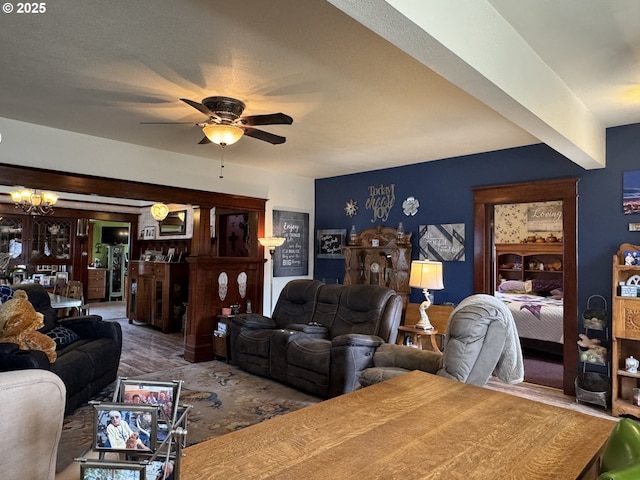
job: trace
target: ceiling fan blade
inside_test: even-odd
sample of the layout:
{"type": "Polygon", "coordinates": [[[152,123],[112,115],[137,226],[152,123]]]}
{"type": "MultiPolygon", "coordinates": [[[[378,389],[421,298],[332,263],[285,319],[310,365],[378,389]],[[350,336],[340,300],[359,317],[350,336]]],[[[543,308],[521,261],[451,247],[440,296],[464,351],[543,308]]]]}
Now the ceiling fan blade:
{"type": "Polygon", "coordinates": [[[290,125],[293,121],[292,117],[282,113],[275,113],[273,114],[257,115],[253,115],[245,116],[240,118],[240,122],[245,125],[251,125],[249,126],[258,125],[286,124],[290,125]]]}
{"type": "Polygon", "coordinates": [[[207,138],[209,137],[204,136],[198,143],[199,144],[204,144],[213,143],[207,138]]]}
{"type": "Polygon", "coordinates": [[[183,125],[181,124],[195,125],[198,123],[196,122],[139,122],[140,124],[149,125],[183,125]]]}
{"type": "Polygon", "coordinates": [[[285,143],[286,139],[285,137],[279,136],[268,132],[253,128],[249,127],[241,127],[244,131],[246,136],[249,136],[261,140],[265,141],[272,144],[280,144],[285,143]]]}
{"type": "Polygon", "coordinates": [[[191,106],[199,111],[208,117],[215,116],[208,108],[201,104],[197,102],[188,99],[182,98],[180,100],[191,106]]]}

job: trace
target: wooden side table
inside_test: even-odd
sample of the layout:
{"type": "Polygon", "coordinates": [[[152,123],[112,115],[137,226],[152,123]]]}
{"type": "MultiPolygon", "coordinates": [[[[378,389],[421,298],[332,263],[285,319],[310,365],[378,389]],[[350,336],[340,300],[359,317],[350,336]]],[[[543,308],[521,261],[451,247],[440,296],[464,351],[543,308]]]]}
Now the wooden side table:
{"type": "MultiPolygon", "coordinates": [[[[452,305],[431,305],[427,310],[427,312],[430,322],[438,332],[431,334],[431,339],[432,345],[435,340],[435,337],[438,337],[440,341],[440,345],[439,350],[441,351],[444,345],[444,338],[449,318],[454,308],[452,305]]],[[[419,309],[420,304],[410,303],[407,306],[403,325],[408,327],[417,324],[420,318],[419,309]]],[[[420,330],[424,336],[425,330],[420,330]]]]}
{"type": "Polygon", "coordinates": [[[442,353],[435,339],[438,334],[438,330],[434,328],[435,329],[426,330],[417,328],[414,326],[402,326],[402,325],[398,327],[398,331],[411,336],[411,341],[413,345],[417,345],[420,349],[424,349],[423,346],[421,336],[429,336],[431,343],[433,351],[438,353],[442,353]]]}
{"type": "Polygon", "coordinates": [[[227,363],[230,359],[230,344],[229,346],[230,338],[229,336],[230,332],[230,324],[233,317],[232,315],[217,315],[218,323],[216,331],[213,334],[213,346],[214,358],[222,357],[227,363]],[[224,330],[219,327],[224,326],[224,330]]]}

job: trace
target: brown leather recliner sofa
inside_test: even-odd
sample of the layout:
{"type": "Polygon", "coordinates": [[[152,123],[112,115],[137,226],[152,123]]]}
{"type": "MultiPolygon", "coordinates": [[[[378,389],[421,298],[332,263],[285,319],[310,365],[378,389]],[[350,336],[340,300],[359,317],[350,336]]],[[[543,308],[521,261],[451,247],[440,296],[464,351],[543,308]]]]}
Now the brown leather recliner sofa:
{"type": "Polygon", "coordinates": [[[328,398],[352,391],[358,387],[358,379],[361,372],[372,365],[372,359],[376,348],[386,342],[395,343],[402,312],[402,299],[393,290],[383,286],[363,285],[328,285],[316,280],[293,280],[286,285],[282,291],[271,318],[256,314],[243,314],[234,317],[230,329],[231,361],[246,371],[282,382],[322,398],[328,398]]]}

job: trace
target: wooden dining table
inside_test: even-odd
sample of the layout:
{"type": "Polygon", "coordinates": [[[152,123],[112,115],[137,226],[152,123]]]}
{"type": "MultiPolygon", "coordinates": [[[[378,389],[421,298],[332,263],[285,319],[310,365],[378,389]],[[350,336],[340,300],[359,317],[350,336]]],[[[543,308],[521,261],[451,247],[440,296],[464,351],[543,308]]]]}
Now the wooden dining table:
{"type": "Polygon", "coordinates": [[[54,294],[49,292],[52,309],[57,310],[70,308],[74,308],[78,309],[82,305],[82,301],[79,299],[61,296],[62,295],[54,294]]]}
{"type": "Polygon", "coordinates": [[[346,394],[186,448],[179,466],[181,480],[220,479],[400,479],[502,479],[543,480],[596,479],[601,452],[616,422],[480,387],[465,384],[420,371],[414,371],[381,383],[346,394]]]}

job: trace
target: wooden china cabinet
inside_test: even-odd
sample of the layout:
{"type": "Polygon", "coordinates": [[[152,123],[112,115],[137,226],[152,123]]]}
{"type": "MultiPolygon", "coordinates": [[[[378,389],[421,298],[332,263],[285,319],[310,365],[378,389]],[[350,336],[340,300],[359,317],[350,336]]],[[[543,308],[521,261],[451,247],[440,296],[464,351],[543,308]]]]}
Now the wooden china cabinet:
{"type": "Polygon", "coordinates": [[[5,280],[12,284],[21,275],[26,278],[34,274],[53,275],[57,272],[66,272],[70,279],[73,275],[76,245],[76,218],[71,218],[48,216],[15,215],[3,215],[0,221],[0,253],[9,254],[11,258],[4,272],[5,280]],[[16,270],[15,279],[9,274],[16,270]]]}
{"type": "Polygon", "coordinates": [[[386,285],[396,291],[403,299],[403,303],[406,308],[410,292],[409,281],[411,262],[411,245],[410,241],[411,233],[399,235],[396,228],[380,226],[364,230],[349,240],[349,244],[344,250],[346,272],[344,280],[344,285],[359,284],[386,285]]]}

